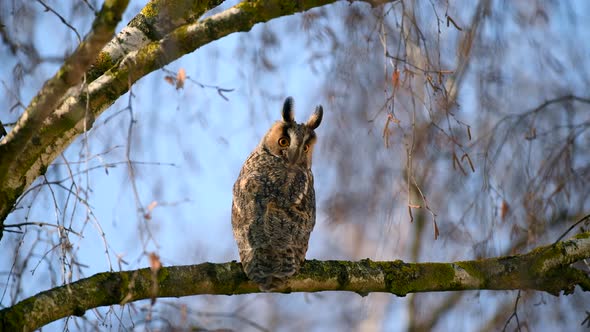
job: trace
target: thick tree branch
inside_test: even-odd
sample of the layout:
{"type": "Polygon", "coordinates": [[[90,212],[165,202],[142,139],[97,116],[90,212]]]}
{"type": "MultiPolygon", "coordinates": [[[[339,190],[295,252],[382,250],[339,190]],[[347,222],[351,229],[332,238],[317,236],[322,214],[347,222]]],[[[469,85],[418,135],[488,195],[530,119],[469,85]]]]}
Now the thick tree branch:
{"type": "MultiPolygon", "coordinates": [[[[536,249],[526,254],[452,263],[405,263],[401,261],[377,262],[366,259],[358,262],[342,261],[306,261],[299,275],[290,280],[284,292],[350,291],[363,296],[371,292],[383,292],[403,296],[409,293],[441,291],[482,290],[505,290],[530,289],[542,291],[555,295],[572,293],[577,284],[585,291],[590,290],[590,278],[586,273],[570,267],[570,263],[590,257],[590,233],[584,233],[562,242],[536,249]]],[[[74,283],[40,293],[0,312],[0,330],[9,331],[34,330],[58,319],[71,315],[83,315],[87,310],[101,306],[120,304],[155,297],[177,297],[204,294],[218,294],[229,295],[259,292],[258,287],[247,279],[239,263],[230,262],[221,264],[205,263],[197,265],[165,267],[160,269],[155,276],[149,268],[132,271],[101,273],[74,283]],[[151,284],[157,279],[157,288],[151,284]],[[154,289],[158,290],[158,294],[153,294],[154,289]]]]}
{"type": "MultiPolygon", "coordinates": [[[[161,40],[147,43],[142,42],[136,45],[139,49],[129,52],[119,61],[108,70],[88,84],[87,89],[79,89],[66,98],[60,99],[60,105],[55,108],[57,99],[53,99],[43,107],[43,114],[32,113],[27,109],[14,129],[0,144],[0,237],[2,232],[1,224],[13,207],[18,198],[33,181],[45,172],[48,165],[82,132],[91,128],[94,119],[110,106],[134,84],[137,80],[188,53],[192,52],[202,46],[235,32],[249,31],[255,24],[332,3],[338,0],[297,1],[275,0],[260,0],[243,2],[223,12],[198,22],[181,25],[166,35],[161,40]],[[19,131],[28,135],[16,136],[19,131]]],[[[97,71],[89,71],[88,76],[101,74],[105,66],[97,71]]],[[[186,12],[192,17],[198,14],[202,8],[186,12]]],[[[126,44],[126,41],[117,41],[118,45],[126,44]]],[[[206,2],[209,7],[216,1],[206,2]]],[[[152,13],[150,17],[162,17],[152,13]]],[[[144,8],[142,13],[151,11],[144,8]]],[[[156,3],[168,3],[163,0],[156,3]]],[[[148,7],[156,11],[157,7],[148,7]]],[[[192,18],[185,22],[193,22],[192,18]]],[[[168,30],[163,28],[160,32],[168,30]]]]}
{"type": "MultiPolygon", "coordinates": [[[[54,129],[45,127],[46,119],[53,113],[69,89],[80,84],[84,75],[100,51],[113,36],[115,28],[128,4],[128,0],[107,0],[93,22],[92,30],[67,59],[56,75],[47,81],[25,110],[16,125],[0,143],[0,183],[2,187],[0,191],[0,221],[4,219],[15,200],[36,177],[44,173],[44,169],[40,169],[41,165],[37,159],[44,149],[43,142],[44,129],[54,129]],[[24,178],[27,174],[30,178],[24,178]],[[30,172],[33,167],[35,171],[30,172]]],[[[50,161],[45,160],[43,166],[47,166],[50,161]]],[[[0,223],[0,239],[2,235],[2,228],[0,223]]]]}
{"type": "Polygon", "coordinates": [[[88,74],[88,78],[90,82],[99,77],[112,67],[117,64],[128,54],[139,49],[152,42],[156,42],[175,29],[183,25],[196,22],[205,12],[217,6],[223,2],[222,0],[152,0],[127,24],[117,36],[110,41],[100,53],[97,60],[88,74]]]}

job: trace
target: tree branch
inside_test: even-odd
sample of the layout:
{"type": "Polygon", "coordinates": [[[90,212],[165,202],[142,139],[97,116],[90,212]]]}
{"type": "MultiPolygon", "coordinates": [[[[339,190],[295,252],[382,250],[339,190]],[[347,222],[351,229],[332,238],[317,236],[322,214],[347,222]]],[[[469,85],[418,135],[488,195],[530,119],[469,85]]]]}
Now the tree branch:
{"type": "MultiPolygon", "coordinates": [[[[0,190],[0,220],[4,220],[10,209],[17,198],[30,183],[45,171],[37,161],[44,148],[42,135],[46,133],[42,130],[54,128],[44,128],[46,119],[53,113],[69,89],[80,84],[84,75],[100,51],[113,36],[115,28],[128,4],[128,0],[106,0],[93,23],[91,31],[68,58],[57,73],[47,81],[25,110],[15,126],[0,143],[0,182],[3,186],[0,190]],[[34,172],[29,172],[32,168],[36,168],[34,172]],[[25,174],[31,177],[24,179],[25,174]]],[[[44,160],[44,166],[48,165],[50,161],[44,160]]],[[[0,240],[2,236],[2,228],[0,223],[0,240]]]]}
{"type": "MultiPolygon", "coordinates": [[[[70,95],[59,100],[51,98],[39,108],[42,112],[32,112],[27,108],[15,128],[0,143],[0,240],[3,221],[10,212],[18,198],[38,176],[44,174],[48,165],[67,148],[76,137],[92,126],[94,119],[110,106],[134,84],[137,80],[188,53],[192,52],[202,46],[235,32],[249,31],[255,24],[332,3],[338,0],[297,1],[275,0],[258,0],[243,2],[225,11],[198,22],[187,19],[188,24],[181,25],[167,34],[160,40],[147,43],[139,43],[139,48],[128,53],[108,70],[88,84],[87,89],[79,89],[70,95]]],[[[99,75],[104,68],[89,72],[88,76],[99,75]]],[[[155,1],[147,5],[142,12],[150,13],[146,8],[154,3],[165,3],[160,1],[155,1]]],[[[116,44],[135,44],[135,42],[122,40],[116,44]]],[[[192,15],[197,15],[201,9],[186,12],[192,15]]],[[[155,17],[161,17],[157,14],[149,14],[155,17]]],[[[31,105],[40,104],[34,100],[31,105]]],[[[159,8],[148,7],[153,11],[159,8]]],[[[47,96],[59,95],[52,93],[47,96]]],[[[43,89],[39,94],[44,95],[43,89]]]]}
{"type": "Polygon", "coordinates": [[[104,74],[108,70],[117,64],[126,56],[131,52],[139,49],[152,42],[156,42],[178,27],[195,22],[207,11],[212,9],[222,3],[222,0],[201,0],[197,1],[191,0],[151,0],[128,24],[104,48],[100,53],[92,68],[88,73],[88,77],[90,82],[104,74]]]}
{"type": "MultiPolygon", "coordinates": [[[[570,263],[590,257],[590,233],[583,233],[565,241],[533,250],[526,254],[452,263],[407,263],[400,261],[375,262],[368,259],[357,262],[343,261],[306,261],[300,273],[291,280],[282,292],[286,293],[293,292],[344,291],[355,292],[363,296],[371,292],[381,292],[404,296],[409,293],[441,291],[482,290],[540,290],[557,296],[562,291],[566,294],[571,294],[577,284],[585,291],[590,290],[590,278],[586,273],[570,267],[570,263]]],[[[148,268],[131,271],[100,273],[85,279],[40,293],[0,312],[0,330],[11,331],[34,330],[58,319],[71,315],[83,316],[86,310],[102,306],[122,304],[134,301],[156,297],[177,297],[204,294],[234,295],[259,292],[258,287],[247,279],[240,264],[235,261],[221,264],[205,263],[197,265],[164,267],[157,272],[157,276],[148,268]],[[158,283],[156,288],[152,284],[155,279],[158,283]],[[154,289],[158,290],[157,294],[152,293],[154,289]]]]}

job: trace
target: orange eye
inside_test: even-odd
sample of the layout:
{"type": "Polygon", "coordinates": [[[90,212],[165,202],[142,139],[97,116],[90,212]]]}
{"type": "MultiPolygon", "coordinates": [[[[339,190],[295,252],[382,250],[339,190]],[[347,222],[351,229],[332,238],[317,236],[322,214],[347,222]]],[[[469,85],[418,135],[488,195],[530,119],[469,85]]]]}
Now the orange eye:
{"type": "Polygon", "coordinates": [[[287,147],[289,144],[289,139],[286,137],[281,137],[278,141],[279,146],[282,147],[287,147]]]}
{"type": "Polygon", "coordinates": [[[303,147],[303,152],[308,152],[309,150],[309,144],[305,144],[303,147]]]}

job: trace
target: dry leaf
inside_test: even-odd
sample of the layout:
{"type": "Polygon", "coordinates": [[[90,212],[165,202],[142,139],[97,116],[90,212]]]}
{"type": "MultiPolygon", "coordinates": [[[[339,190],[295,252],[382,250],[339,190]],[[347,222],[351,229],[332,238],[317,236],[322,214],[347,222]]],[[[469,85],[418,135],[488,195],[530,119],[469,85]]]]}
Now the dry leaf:
{"type": "Polygon", "coordinates": [[[508,203],[504,200],[503,200],[501,205],[501,209],[500,214],[502,220],[504,220],[510,209],[510,207],[508,203]]]}
{"type": "Polygon", "coordinates": [[[400,120],[396,118],[393,114],[389,113],[391,114],[388,114],[388,118],[392,123],[396,124],[400,124],[400,120]]]}
{"type": "Polygon", "coordinates": [[[150,266],[151,271],[155,273],[157,273],[162,266],[159,256],[155,253],[151,252],[149,256],[150,266]]]}
{"type": "Polygon", "coordinates": [[[151,304],[154,305],[156,301],[157,295],[159,291],[159,285],[157,279],[157,275],[162,266],[159,256],[155,253],[153,252],[149,254],[150,267],[152,276],[151,299],[151,304]]]}
{"type": "Polygon", "coordinates": [[[152,201],[148,206],[146,209],[146,213],[144,214],[144,218],[148,220],[151,220],[152,216],[151,215],[152,210],[158,205],[157,201],[152,201]]]}
{"type": "Polygon", "coordinates": [[[174,77],[170,76],[165,76],[164,78],[166,82],[167,82],[172,85],[175,85],[175,81],[174,77]]]}
{"type": "Polygon", "coordinates": [[[157,201],[153,201],[148,205],[147,210],[149,212],[151,212],[158,204],[158,202],[157,201]]]}
{"type": "Polygon", "coordinates": [[[184,87],[184,83],[186,79],[186,73],[184,69],[182,68],[181,67],[178,71],[176,79],[176,89],[181,89],[184,87]]]}
{"type": "Polygon", "coordinates": [[[394,89],[397,89],[399,85],[399,79],[400,73],[398,69],[395,69],[392,75],[392,84],[394,89]]]}

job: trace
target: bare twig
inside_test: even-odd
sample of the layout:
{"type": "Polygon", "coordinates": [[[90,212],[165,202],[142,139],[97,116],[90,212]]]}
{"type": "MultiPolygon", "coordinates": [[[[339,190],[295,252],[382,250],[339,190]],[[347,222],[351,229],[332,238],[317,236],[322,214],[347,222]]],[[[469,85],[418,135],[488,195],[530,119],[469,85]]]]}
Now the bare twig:
{"type": "Polygon", "coordinates": [[[521,331],[519,318],[518,315],[518,304],[521,297],[521,291],[519,290],[517,294],[517,297],[515,301],[514,308],[512,315],[510,316],[506,322],[502,331],[505,332],[508,326],[508,325],[512,319],[514,317],[517,325],[517,330],[520,331],[521,331]]]}

